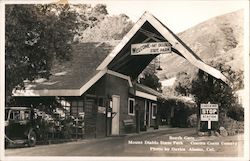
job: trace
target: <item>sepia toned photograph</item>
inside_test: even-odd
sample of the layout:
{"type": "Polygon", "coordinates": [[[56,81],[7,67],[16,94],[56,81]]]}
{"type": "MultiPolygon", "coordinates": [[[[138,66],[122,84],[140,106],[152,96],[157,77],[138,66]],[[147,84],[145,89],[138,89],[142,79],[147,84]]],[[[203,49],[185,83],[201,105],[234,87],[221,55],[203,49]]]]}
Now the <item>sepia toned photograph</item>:
{"type": "Polygon", "coordinates": [[[3,128],[4,133],[1,141],[4,148],[3,160],[48,160],[77,159],[85,160],[89,157],[101,159],[108,157],[127,160],[156,159],[166,160],[181,157],[189,160],[212,157],[208,160],[249,160],[249,138],[248,134],[249,112],[249,32],[249,2],[233,0],[205,1],[200,0],[176,1],[167,0],[163,1],[144,0],[132,1],[127,0],[79,1],[36,1],[31,2],[6,0],[1,3],[3,10],[4,43],[4,94],[0,99],[5,101],[1,118],[5,118],[3,128]]]}

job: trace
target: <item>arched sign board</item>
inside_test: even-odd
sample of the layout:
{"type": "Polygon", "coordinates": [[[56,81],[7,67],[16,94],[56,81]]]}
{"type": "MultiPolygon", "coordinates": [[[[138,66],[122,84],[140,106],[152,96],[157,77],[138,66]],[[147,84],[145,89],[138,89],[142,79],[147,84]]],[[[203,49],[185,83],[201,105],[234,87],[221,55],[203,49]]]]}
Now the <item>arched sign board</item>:
{"type": "Polygon", "coordinates": [[[208,121],[208,129],[211,129],[211,121],[218,121],[218,112],[219,114],[218,104],[213,104],[207,103],[209,104],[201,104],[201,109],[200,107],[201,112],[200,110],[201,118],[200,116],[201,121],[208,121]]]}
{"type": "Polygon", "coordinates": [[[135,44],[131,44],[131,55],[143,55],[154,54],[158,54],[171,53],[171,44],[167,42],[151,42],[149,43],[143,43],[135,44]]]}

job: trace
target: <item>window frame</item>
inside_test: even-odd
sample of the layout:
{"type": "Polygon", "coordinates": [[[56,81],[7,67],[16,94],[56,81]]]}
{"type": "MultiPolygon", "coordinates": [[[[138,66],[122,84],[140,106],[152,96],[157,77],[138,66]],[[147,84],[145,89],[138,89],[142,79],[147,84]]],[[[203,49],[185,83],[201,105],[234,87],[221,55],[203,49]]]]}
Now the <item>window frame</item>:
{"type": "Polygon", "coordinates": [[[157,103],[152,103],[151,108],[151,115],[152,119],[156,119],[157,111],[157,103]],[[155,111],[154,109],[155,107],[155,111]],[[154,116],[154,114],[155,114],[155,115],[154,116]]]}
{"type": "Polygon", "coordinates": [[[66,99],[62,97],[61,97],[59,98],[58,99],[58,100],[60,103],[62,107],[62,108],[67,110],[67,114],[65,111],[65,115],[69,115],[71,116],[78,117],[79,113],[85,112],[85,108],[84,99],[66,99]]]}
{"type": "Polygon", "coordinates": [[[85,112],[84,100],[78,99],[74,100],[71,100],[70,103],[70,115],[75,116],[73,117],[78,117],[79,115],[79,113],[85,112]],[[73,112],[73,109],[76,109],[76,113],[73,112]],[[73,105],[73,103],[74,102],[77,104],[73,105]],[[80,101],[82,104],[83,105],[80,105],[80,101]]]}
{"type": "Polygon", "coordinates": [[[98,100],[97,103],[97,105],[101,107],[105,107],[105,100],[104,96],[99,96],[97,100],[98,100]]]}
{"type": "Polygon", "coordinates": [[[128,115],[134,116],[135,114],[135,99],[134,98],[130,98],[129,96],[128,101],[128,115]],[[130,113],[130,101],[133,101],[133,113],[130,113]]]}

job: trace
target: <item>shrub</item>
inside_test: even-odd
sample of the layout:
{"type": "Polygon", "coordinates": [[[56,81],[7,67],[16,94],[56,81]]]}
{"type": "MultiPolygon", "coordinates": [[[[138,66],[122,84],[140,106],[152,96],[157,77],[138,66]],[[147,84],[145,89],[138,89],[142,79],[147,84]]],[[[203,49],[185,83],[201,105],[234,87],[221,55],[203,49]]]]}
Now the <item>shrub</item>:
{"type": "Polygon", "coordinates": [[[239,105],[235,105],[237,106],[232,107],[228,110],[227,115],[228,116],[233,119],[239,121],[244,121],[244,108],[243,108],[239,105]]]}
{"type": "Polygon", "coordinates": [[[187,119],[187,123],[188,127],[197,127],[197,114],[194,114],[190,115],[187,119]]]}

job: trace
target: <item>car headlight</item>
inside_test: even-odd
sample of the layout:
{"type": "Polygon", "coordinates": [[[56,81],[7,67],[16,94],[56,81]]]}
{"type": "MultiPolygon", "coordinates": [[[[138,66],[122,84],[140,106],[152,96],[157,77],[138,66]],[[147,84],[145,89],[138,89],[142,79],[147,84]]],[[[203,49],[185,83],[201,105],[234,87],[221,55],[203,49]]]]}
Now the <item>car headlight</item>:
{"type": "Polygon", "coordinates": [[[8,126],[9,125],[9,121],[5,121],[5,126],[8,126]]]}

